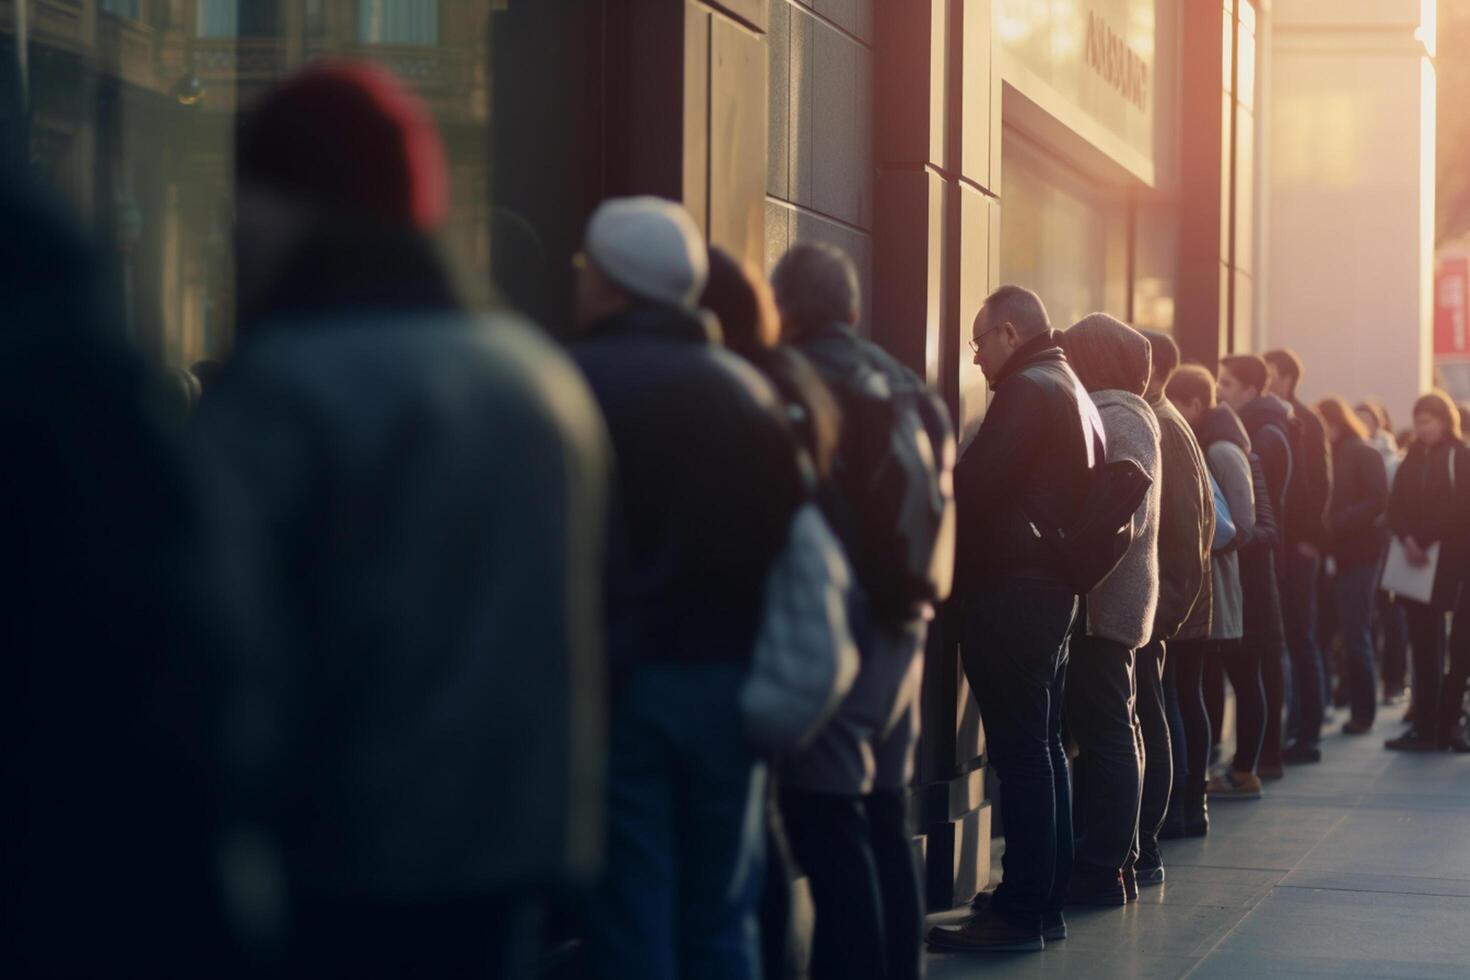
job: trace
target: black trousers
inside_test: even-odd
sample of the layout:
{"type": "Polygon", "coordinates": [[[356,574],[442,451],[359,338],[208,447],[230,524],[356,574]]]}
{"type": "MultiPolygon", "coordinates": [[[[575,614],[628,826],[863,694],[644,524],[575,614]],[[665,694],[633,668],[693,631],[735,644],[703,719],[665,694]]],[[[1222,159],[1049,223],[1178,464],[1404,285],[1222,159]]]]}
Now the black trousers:
{"type": "Polygon", "coordinates": [[[336,898],[301,900],[296,910],[288,975],[294,978],[347,977],[377,978],[420,977],[469,978],[530,978],[535,975],[540,948],[542,911],[537,903],[487,899],[452,899],[416,902],[393,902],[336,898]]]}
{"type": "Polygon", "coordinates": [[[1209,759],[1213,742],[1211,721],[1206,706],[1203,688],[1206,663],[1219,663],[1213,653],[1216,645],[1214,641],[1175,642],[1169,652],[1169,663],[1174,673],[1176,690],[1181,717],[1186,765],[1182,781],[1183,799],[1203,800],[1208,777],[1209,759]]]}
{"type": "Polygon", "coordinates": [[[1001,810],[1006,846],[1003,856],[1003,880],[991,899],[991,910],[1016,924],[1040,932],[1044,915],[1061,910],[1073,860],[1072,796],[1068,762],[1061,740],[1061,717],[1067,684],[1068,640],[1078,603],[1068,586],[1048,581],[1017,578],[997,582],[963,594],[964,627],[962,649],[964,668],[979,706],[987,740],[986,753],[993,763],[1004,801],[1001,810]]]}
{"type": "MultiPolygon", "coordinates": [[[[1285,651],[1282,645],[1274,644],[1256,645],[1248,635],[1243,644],[1256,647],[1254,656],[1258,663],[1258,671],[1264,697],[1264,722],[1261,741],[1256,753],[1259,764],[1278,768],[1282,762],[1283,736],[1283,715],[1285,708],[1286,689],[1284,669],[1285,651]]],[[[1236,686],[1232,674],[1232,687],[1236,686]]],[[[1241,695],[1237,687],[1237,700],[1241,695]]],[[[1227,673],[1230,666],[1227,660],[1227,673]]]]}
{"type": "Polygon", "coordinates": [[[1079,746],[1075,782],[1075,805],[1079,827],[1074,860],[1081,868],[1119,872],[1131,864],[1138,827],[1142,777],[1136,714],[1135,651],[1119,643],[1093,636],[1080,636],[1073,639],[1065,706],[1071,731],[1079,746]]]}
{"type": "MultiPolygon", "coordinates": [[[[1261,648],[1248,642],[1219,644],[1215,653],[1229,679],[1235,695],[1236,715],[1236,752],[1230,767],[1237,772],[1255,772],[1259,763],[1263,761],[1262,746],[1270,725],[1267,716],[1269,702],[1262,676],[1261,648]]],[[[1280,678],[1280,658],[1278,653],[1276,663],[1278,683],[1280,678]]],[[[1279,739],[1280,721],[1278,717],[1277,734],[1279,739]]]]}
{"type": "Polygon", "coordinates": [[[877,790],[863,799],[870,828],[872,849],[880,887],[887,955],[887,980],[918,980],[923,974],[923,956],[924,908],[922,882],[914,850],[912,829],[909,822],[908,789],[877,790]]]}
{"type": "MultiPolygon", "coordinates": [[[[1403,606],[1394,602],[1386,593],[1378,591],[1375,598],[1377,623],[1381,628],[1380,670],[1385,696],[1401,694],[1406,686],[1408,655],[1407,623],[1403,606]]],[[[1456,621],[1461,620],[1457,614],[1456,621]]]]}
{"type": "MultiPolygon", "coordinates": [[[[1207,656],[1202,672],[1202,686],[1204,702],[1208,717],[1210,744],[1207,758],[1213,760],[1219,753],[1220,743],[1223,737],[1225,704],[1225,673],[1222,659],[1217,655],[1207,656]]],[[[1219,643],[1210,649],[1212,654],[1218,654],[1219,643]]],[[[1240,640],[1222,641],[1228,645],[1238,644],[1240,640]]]]}
{"type": "Polygon", "coordinates": [[[868,815],[860,797],[782,789],[780,804],[792,855],[808,877],[815,914],[810,971],[811,980],[840,980],[848,977],[881,980],[885,976],[887,949],[879,876],[868,815]]]}
{"type": "Polygon", "coordinates": [[[1136,712],[1141,741],[1142,789],[1138,823],[1137,864],[1147,869],[1162,864],[1158,838],[1168,807],[1174,776],[1174,757],[1164,685],[1166,650],[1163,641],[1155,640],[1139,651],[1136,666],[1137,706],[1136,712]]]}
{"type": "Polygon", "coordinates": [[[1463,710],[1466,684],[1470,677],[1470,585],[1461,589],[1455,609],[1449,645],[1449,669],[1444,681],[1441,697],[1438,737],[1442,740],[1447,739],[1457,731],[1463,710]]]}
{"type": "Polygon", "coordinates": [[[1446,643],[1443,611],[1424,604],[1410,601],[1404,603],[1409,635],[1413,667],[1412,698],[1415,730],[1423,739],[1438,739],[1446,643]]]}

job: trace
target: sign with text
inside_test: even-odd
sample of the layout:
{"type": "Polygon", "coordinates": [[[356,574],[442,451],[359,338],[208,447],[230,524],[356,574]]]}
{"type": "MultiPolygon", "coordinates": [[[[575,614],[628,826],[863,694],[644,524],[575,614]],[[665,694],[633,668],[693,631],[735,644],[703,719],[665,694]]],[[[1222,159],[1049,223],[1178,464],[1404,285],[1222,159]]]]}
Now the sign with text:
{"type": "Polygon", "coordinates": [[[996,32],[1004,80],[1061,121],[1117,157],[1122,152],[1150,162],[1154,157],[1157,102],[1165,79],[1159,78],[1158,44],[1174,44],[1168,25],[1175,23],[1176,0],[995,0],[996,32]]]}
{"type": "Polygon", "coordinates": [[[1434,352],[1436,357],[1470,358],[1470,332],[1467,328],[1467,316],[1470,312],[1470,258],[1464,256],[1439,258],[1436,266],[1434,328],[1434,352]]]}

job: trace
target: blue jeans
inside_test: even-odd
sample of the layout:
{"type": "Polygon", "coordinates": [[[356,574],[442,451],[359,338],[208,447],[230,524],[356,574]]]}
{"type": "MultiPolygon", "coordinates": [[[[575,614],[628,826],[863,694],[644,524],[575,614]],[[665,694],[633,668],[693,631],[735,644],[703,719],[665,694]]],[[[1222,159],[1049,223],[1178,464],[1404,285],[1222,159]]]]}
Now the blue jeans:
{"type": "Polygon", "coordinates": [[[1002,793],[1002,820],[1006,843],[1003,858],[1003,880],[989,906],[1004,918],[1039,932],[1043,913],[1061,910],[1072,865],[1073,841],[1068,764],[1060,736],[1067,663],[1067,640],[1077,609],[1077,599],[1066,585],[1049,581],[1015,578],[979,585],[963,597],[962,657],[966,675],[978,702],[986,738],[986,755],[996,770],[1002,793]]]}
{"type": "Polygon", "coordinates": [[[588,908],[587,962],[593,976],[606,980],[673,980],[678,977],[747,980],[761,977],[755,909],[763,867],[764,769],[747,746],[736,696],[747,669],[741,664],[650,664],[636,666],[613,706],[610,739],[608,795],[608,851],[606,872],[588,908]]]}
{"type": "Polygon", "coordinates": [[[1338,567],[1335,579],[1335,593],[1349,685],[1352,721],[1362,724],[1373,724],[1376,712],[1376,685],[1372,623],[1379,571],[1376,564],[1351,567],[1338,567]]]}
{"type": "Polygon", "coordinates": [[[1280,585],[1283,618],[1290,661],[1291,690],[1290,733],[1302,745],[1316,745],[1320,740],[1325,708],[1326,686],[1323,657],[1317,642],[1317,603],[1320,562],[1318,558],[1302,554],[1293,547],[1288,549],[1280,585]]]}

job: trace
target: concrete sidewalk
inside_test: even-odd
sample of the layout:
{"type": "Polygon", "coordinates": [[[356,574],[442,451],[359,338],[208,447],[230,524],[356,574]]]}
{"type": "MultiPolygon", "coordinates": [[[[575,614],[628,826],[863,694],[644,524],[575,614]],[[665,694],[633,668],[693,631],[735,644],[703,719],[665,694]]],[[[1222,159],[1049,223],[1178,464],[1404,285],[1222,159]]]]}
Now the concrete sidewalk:
{"type": "MultiPolygon", "coordinates": [[[[1323,739],[1324,763],[1289,769],[1285,780],[1268,784],[1264,801],[1213,804],[1207,839],[1165,843],[1166,884],[1143,892],[1140,901],[1122,910],[1068,911],[1069,938],[1035,954],[988,956],[929,955],[929,980],[991,976],[1119,978],[1385,977],[1470,978],[1470,756],[1401,754],[1384,751],[1383,739],[1399,733],[1402,708],[1388,708],[1372,734],[1357,739],[1334,734],[1323,739]]],[[[953,913],[930,917],[935,923],[955,920],[953,913]]]]}

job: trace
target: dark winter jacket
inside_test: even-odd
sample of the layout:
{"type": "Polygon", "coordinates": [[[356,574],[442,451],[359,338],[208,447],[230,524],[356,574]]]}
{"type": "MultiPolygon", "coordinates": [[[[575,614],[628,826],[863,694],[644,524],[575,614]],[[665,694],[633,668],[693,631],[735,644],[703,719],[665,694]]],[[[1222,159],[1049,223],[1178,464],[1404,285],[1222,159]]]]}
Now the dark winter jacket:
{"type": "Polygon", "coordinates": [[[1340,568],[1353,568],[1378,565],[1388,536],[1382,520],[1388,506],[1389,490],[1383,457],[1376,448],[1357,436],[1349,434],[1340,439],[1333,448],[1334,479],[1328,523],[1330,550],[1340,568]]]}
{"type": "Polygon", "coordinates": [[[617,672],[640,662],[746,662],[751,655],[762,608],[766,572],[785,539],[791,516],[804,493],[798,453],[774,389],[751,364],[713,343],[714,331],[696,315],[678,309],[648,308],[626,311],[602,322],[572,348],[607,421],[614,449],[617,481],[608,575],[610,651],[617,672]]]}
{"type": "Polygon", "coordinates": [[[1411,444],[1396,474],[1389,500],[1386,524],[1393,535],[1401,539],[1411,537],[1424,549],[1439,541],[1442,549],[1437,569],[1432,601],[1434,607],[1448,610],[1454,606],[1456,592],[1466,573],[1467,543],[1470,533],[1466,516],[1470,511],[1470,451],[1461,444],[1447,439],[1432,448],[1417,442],[1411,444]],[[1453,480],[1450,472],[1453,456],[1453,480]]]}
{"type": "Polygon", "coordinates": [[[1322,548],[1326,546],[1328,536],[1324,521],[1333,490],[1335,454],[1329,446],[1326,432],[1321,419],[1313,408],[1294,398],[1288,403],[1292,410],[1298,451],[1295,455],[1294,475],[1287,493],[1285,524],[1288,548],[1302,542],[1322,548]]]}
{"type": "Polygon", "coordinates": [[[460,313],[351,315],[264,325],[247,339],[199,410],[200,451],[215,453],[249,507],[253,538],[265,544],[260,578],[279,585],[280,641],[256,652],[243,669],[237,713],[252,720],[254,736],[237,751],[236,782],[269,797],[255,815],[282,839],[294,895],[390,901],[486,896],[585,880],[600,861],[600,766],[604,743],[601,632],[602,530],[608,472],[606,436],[588,389],[564,355],[530,326],[508,318],[475,320],[460,313]]]}
{"type": "Polygon", "coordinates": [[[35,186],[0,172],[0,434],[6,457],[0,476],[0,537],[11,572],[6,581],[0,686],[0,924],[0,977],[229,976],[239,959],[227,936],[216,862],[222,831],[221,723],[225,656],[249,625],[224,613],[239,591],[227,585],[220,559],[238,553],[217,540],[211,510],[158,380],[127,343],[99,258],[35,186]]]}
{"type": "MultiPolygon", "coordinates": [[[[863,367],[883,377],[895,392],[922,387],[921,379],[882,348],[862,338],[844,324],[834,323],[801,332],[793,344],[812,363],[840,404],[844,423],[831,479],[824,485],[822,497],[823,511],[846,548],[874,616],[896,625],[927,616],[928,603],[885,602],[884,571],[864,549],[859,528],[861,523],[858,501],[868,492],[870,475],[863,464],[863,443],[871,445],[875,433],[862,430],[863,406],[856,404],[851,381],[863,367]]],[[[945,581],[933,583],[940,599],[949,593],[948,574],[954,562],[948,552],[953,546],[953,538],[942,534],[934,562],[945,571],[945,581]]],[[[946,412],[939,435],[944,446],[934,445],[936,455],[953,445],[953,435],[946,412]]]]}
{"type": "Polygon", "coordinates": [[[1282,548],[1281,534],[1276,511],[1271,501],[1268,478],[1261,458],[1253,452],[1250,458],[1256,508],[1255,525],[1248,534],[1238,536],[1241,557],[1240,568],[1243,598],[1244,641],[1259,649],[1263,657],[1280,656],[1285,652],[1285,633],[1278,581],[1277,560],[1282,548]]]}
{"type": "Polygon", "coordinates": [[[1209,638],[1212,596],[1210,558],[1215,521],[1212,489],[1205,459],[1190,426],[1167,399],[1161,397],[1152,405],[1161,430],[1162,481],[1159,526],[1159,598],[1152,635],[1159,639],[1203,640],[1209,638]]]}
{"type": "MultiPolygon", "coordinates": [[[[1290,486],[1297,478],[1297,468],[1294,449],[1297,438],[1292,408],[1288,403],[1276,396],[1265,394],[1251,401],[1239,411],[1239,417],[1251,439],[1252,449],[1261,461],[1269,491],[1269,499],[1278,531],[1285,531],[1286,501],[1290,486]]],[[[1281,553],[1284,553],[1285,538],[1280,536],[1281,553]]]]}
{"type": "Polygon", "coordinates": [[[1032,521],[1062,528],[1073,523],[1086,495],[1092,467],[1102,459],[1095,452],[1104,441],[1098,410],[1073,372],[1053,332],[1031,340],[1016,351],[991,384],[995,394],[978,431],[962,453],[955,474],[958,521],[957,573],[962,588],[977,588],[984,582],[1016,575],[1065,581],[1056,552],[1031,529],[1032,521]]]}

